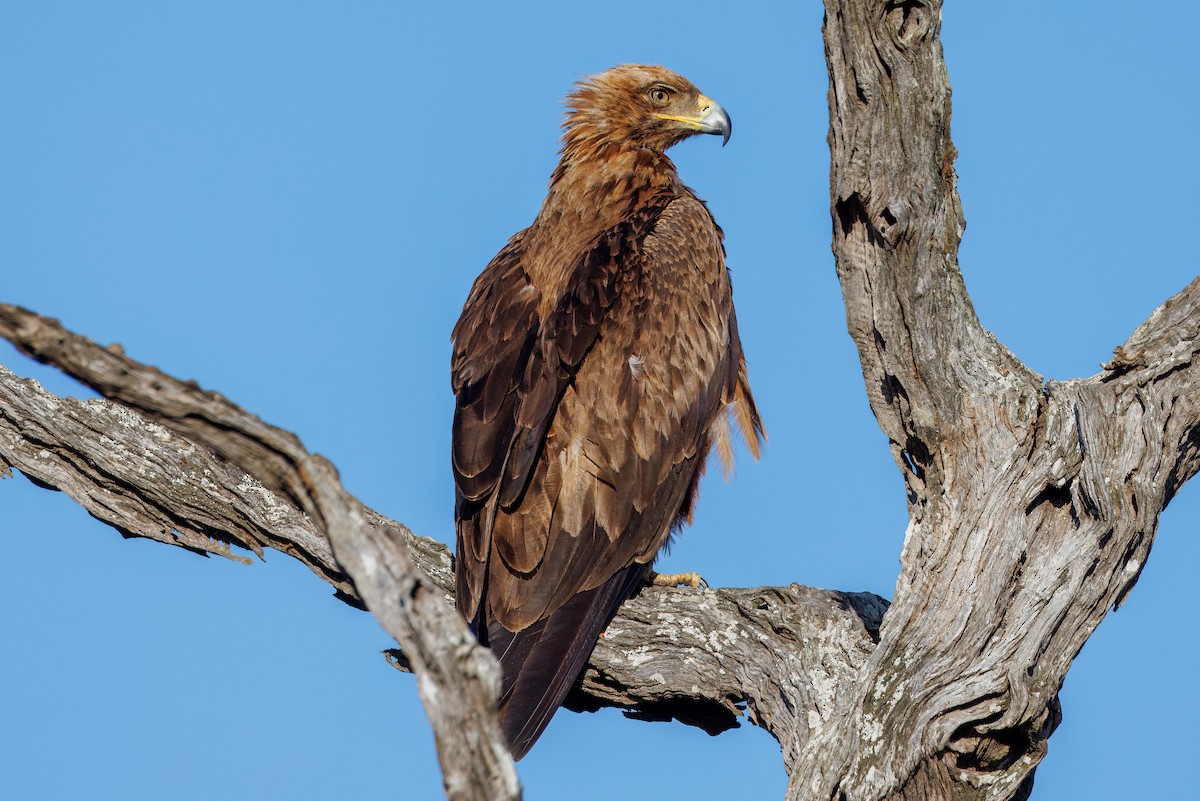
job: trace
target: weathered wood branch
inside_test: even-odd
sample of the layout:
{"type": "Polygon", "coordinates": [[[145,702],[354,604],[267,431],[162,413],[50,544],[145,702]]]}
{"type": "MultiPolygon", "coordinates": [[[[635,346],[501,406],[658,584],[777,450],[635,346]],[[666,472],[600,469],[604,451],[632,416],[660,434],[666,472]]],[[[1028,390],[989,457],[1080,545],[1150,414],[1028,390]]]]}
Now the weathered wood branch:
{"type": "Polygon", "coordinates": [[[950,138],[950,90],[939,39],[941,0],[826,0],[825,42],[830,76],[831,209],[835,255],[851,333],[858,347],[869,399],[908,486],[910,521],[895,598],[881,629],[881,642],[828,724],[804,745],[788,791],[794,799],[1004,799],[1025,797],[1059,716],[1057,693],[1075,655],[1106,613],[1133,586],[1148,553],[1160,512],[1180,484],[1196,472],[1200,334],[1196,282],[1172,299],[1122,346],[1106,372],[1092,379],[1043,383],[979,325],[956,262],[964,225],[953,166],[956,153],[950,138]]]}
{"type": "Polygon", "coordinates": [[[578,692],[565,703],[569,709],[596,709],[600,704],[633,707],[626,716],[651,720],[677,719],[715,733],[737,725],[735,716],[744,710],[749,720],[767,730],[781,743],[786,770],[792,772],[799,747],[834,711],[838,697],[852,688],[858,672],[872,651],[887,603],[873,594],[819,590],[794,584],[787,587],[764,587],[748,589],[681,590],[649,589],[625,604],[593,652],[578,692]]]}
{"type": "Polygon", "coordinates": [[[218,393],[201,389],[194,381],[183,381],[126,356],[120,345],[102,346],[61,326],[57,321],[8,304],[0,304],[0,336],[12,343],[24,355],[57,368],[104,397],[139,411],[143,416],[174,431],[190,441],[206,447],[254,477],[268,489],[291,501],[298,508],[303,508],[308,496],[296,467],[309,455],[296,435],[270,425],[227,400],[218,393]]]}
{"type": "MultiPolygon", "coordinates": [[[[217,465],[231,466],[253,478],[270,492],[275,503],[301,514],[307,538],[293,541],[286,533],[272,542],[264,539],[256,547],[235,539],[234,543],[261,555],[263,546],[294,556],[343,593],[351,588],[332,557],[324,532],[305,515],[312,513],[311,500],[299,468],[310,456],[297,437],[252,415],[218,393],[202,389],[193,381],[183,381],[128,357],[119,345],[102,346],[65,328],[57,321],[12,305],[0,304],[0,335],[27,356],[57,368],[115,403],[136,411],[137,417],[154,423],[175,434],[180,440],[165,441],[167,448],[196,444],[218,456],[217,465]],[[313,542],[320,543],[318,551],[305,550],[313,542]]],[[[404,526],[364,506],[360,510],[372,523],[400,530],[419,569],[439,587],[453,586],[452,562],[445,547],[430,538],[416,536],[404,526]]],[[[24,471],[32,477],[57,488],[55,482],[24,471]]],[[[352,594],[346,599],[357,604],[352,594]]],[[[276,532],[263,532],[265,538],[276,532]]]]}
{"type": "Polygon", "coordinates": [[[115,527],[126,536],[140,536],[206,554],[217,554],[250,565],[250,559],[233,551],[232,545],[261,556],[268,547],[297,557],[339,591],[353,597],[353,589],[334,561],[327,540],[304,515],[239,469],[216,458],[212,453],[121,405],[104,400],[81,401],[52,395],[32,380],[24,380],[0,366],[0,458],[40,485],[63,491],[96,518],[115,527]]]}
{"type": "MultiPolygon", "coordinates": [[[[269,547],[296,555],[352,602],[358,601],[326,543],[325,513],[315,506],[311,489],[312,458],[293,435],[275,429],[219,396],[130,359],[113,346],[105,348],[25,309],[0,305],[0,334],[26,353],[59,368],[114,400],[81,401],[59,398],[7,371],[0,372],[0,455],[42,485],[66,489],[86,509],[130,535],[146,536],[205,552],[229,553],[226,542],[257,552],[269,547]],[[147,496],[155,514],[130,518],[105,513],[107,504],[96,500],[98,489],[112,484],[135,503],[147,496]],[[193,534],[186,512],[175,510],[171,494],[212,500],[199,538],[193,534]],[[288,525],[263,532],[250,501],[270,498],[274,513],[288,525]],[[134,454],[116,465],[89,471],[109,453],[134,454]],[[266,491],[261,476],[287,497],[266,491]],[[284,450],[285,458],[263,457],[284,450]]],[[[691,591],[648,588],[624,607],[597,648],[568,706],[580,710],[612,705],[644,720],[678,719],[714,733],[735,726],[742,714],[793,747],[784,752],[789,761],[816,722],[828,716],[841,689],[853,679],[873,648],[886,603],[874,595],[791,587],[691,591]]],[[[351,504],[367,523],[367,535],[392,530],[405,542],[419,570],[440,593],[448,610],[453,578],[447,549],[348,499],[340,488],[325,491],[351,504]]],[[[394,589],[405,571],[381,577],[394,589]]],[[[375,567],[388,564],[391,557],[378,556],[375,567]]],[[[336,486],[336,476],[329,472],[322,480],[336,486]]],[[[405,660],[418,658],[406,648],[405,660]]]]}
{"type": "Polygon", "coordinates": [[[466,624],[445,600],[445,593],[432,585],[411,560],[403,532],[392,526],[370,522],[358,502],[343,489],[331,464],[319,456],[308,459],[299,471],[309,489],[315,511],[331,541],[337,561],[353,579],[356,588],[374,616],[402,646],[416,675],[418,690],[433,727],[447,798],[453,801],[480,799],[507,801],[521,798],[521,787],[495,711],[501,687],[500,666],[488,650],[480,646],[466,624]]]}
{"type": "Polygon", "coordinates": [[[14,466],[40,484],[64,490],[92,514],[130,536],[140,536],[250,563],[230,549],[233,544],[262,555],[267,546],[298,557],[350,601],[361,599],[402,646],[417,669],[419,691],[433,722],[448,799],[518,799],[522,793],[494,712],[499,689],[499,667],[445,600],[447,594],[416,566],[410,553],[420,554],[427,563],[430,550],[440,550],[440,563],[430,572],[449,583],[449,556],[441,546],[412,548],[418,538],[398,524],[370,514],[343,489],[326,460],[307,456],[296,472],[307,491],[304,505],[313,509],[319,524],[245,473],[204,448],[118,404],[103,400],[81,401],[59,398],[0,366],[0,463],[14,466]],[[352,585],[342,572],[343,568],[355,579],[352,585]]]}

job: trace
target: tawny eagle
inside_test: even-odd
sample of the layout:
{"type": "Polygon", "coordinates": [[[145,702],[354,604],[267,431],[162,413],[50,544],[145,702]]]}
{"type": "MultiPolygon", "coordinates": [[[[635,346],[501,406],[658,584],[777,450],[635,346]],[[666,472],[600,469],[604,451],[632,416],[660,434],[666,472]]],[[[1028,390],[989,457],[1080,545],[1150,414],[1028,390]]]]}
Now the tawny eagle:
{"type": "Polygon", "coordinates": [[[456,487],[456,595],[458,608],[503,666],[500,718],[514,757],[521,758],[545,728],[616,610],[644,582],[657,553],[690,516],[705,459],[714,444],[728,463],[730,417],[737,422],[756,456],[762,437],[762,425],[749,388],[724,257],[723,235],[703,201],[682,183],[665,150],[698,132],[729,137],[732,123],[724,110],[684,78],[660,66],[623,65],[581,81],[569,96],[560,162],[552,173],[547,196],[533,225],[515,234],[475,281],[453,334],[452,385],[456,398],[451,454],[456,487]]]}

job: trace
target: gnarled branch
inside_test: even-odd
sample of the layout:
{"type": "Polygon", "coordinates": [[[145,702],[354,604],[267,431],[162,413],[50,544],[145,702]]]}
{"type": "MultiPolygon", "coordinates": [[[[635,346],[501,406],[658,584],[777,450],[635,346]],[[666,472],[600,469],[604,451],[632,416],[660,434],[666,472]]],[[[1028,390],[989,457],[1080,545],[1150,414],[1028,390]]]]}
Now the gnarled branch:
{"type": "Polygon", "coordinates": [[[384,627],[403,646],[416,673],[419,692],[433,727],[447,796],[452,801],[479,799],[513,801],[522,796],[513,761],[495,713],[501,685],[500,667],[492,655],[480,645],[456,611],[444,602],[443,595],[416,567],[405,544],[405,533],[393,525],[370,523],[359,503],[342,488],[332,465],[319,456],[309,458],[299,469],[323,529],[328,533],[338,562],[351,576],[366,605],[384,627]]]}
{"type": "Polygon", "coordinates": [[[881,630],[880,643],[827,727],[806,742],[788,791],[791,799],[1023,798],[1059,717],[1057,694],[1072,660],[1104,615],[1130,589],[1146,559],[1160,511],[1180,483],[1196,471],[1200,329],[1196,282],[1172,299],[1120,348],[1109,370],[1091,379],[1044,383],[979,325],[957,267],[957,248],[964,226],[953,167],[956,152],[950,139],[950,91],[939,40],[941,1],[827,0],[825,39],[829,65],[834,249],[852,336],[857,343],[870,401],[908,486],[910,518],[896,594],[881,630]]]}
{"type": "MultiPolygon", "coordinates": [[[[404,646],[404,660],[419,674],[430,669],[429,647],[402,623],[417,605],[402,600],[409,590],[426,583],[435,592],[415,595],[451,611],[452,568],[446,548],[365,507],[345,494],[331,469],[305,451],[298,439],[259,420],[220,396],[136,362],[113,347],[104,348],[48,319],[17,307],[0,305],[0,334],[26,353],[59,368],[112,399],[82,401],[60,398],[0,367],[0,456],[42,485],[65,489],[87,510],[126,533],[240,559],[229,545],[261,553],[267,547],[298,557],[356,606],[364,601],[404,646]],[[335,563],[327,538],[330,520],[354,531],[335,563]],[[420,575],[412,576],[393,541],[403,541],[420,575]],[[109,514],[113,494],[127,500],[121,514],[109,514]],[[193,508],[205,511],[201,521],[191,520],[193,508]]],[[[602,639],[568,705],[578,710],[614,706],[644,720],[678,719],[714,733],[735,726],[742,713],[786,743],[801,743],[831,712],[837,696],[870,655],[886,605],[878,596],[792,587],[692,591],[648,588],[624,607],[602,639]]],[[[437,716],[452,732],[474,732],[462,716],[488,702],[479,700],[437,716]]],[[[449,632],[450,657],[464,666],[462,644],[449,632]]],[[[442,746],[438,745],[444,764],[454,750],[442,746]]]]}

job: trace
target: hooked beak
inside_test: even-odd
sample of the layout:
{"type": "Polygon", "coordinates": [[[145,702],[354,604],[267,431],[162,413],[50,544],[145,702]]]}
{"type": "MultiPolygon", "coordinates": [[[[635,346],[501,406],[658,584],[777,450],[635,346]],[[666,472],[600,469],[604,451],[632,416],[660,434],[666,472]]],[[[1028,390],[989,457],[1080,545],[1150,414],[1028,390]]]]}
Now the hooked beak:
{"type": "Polygon", "coordinates": [[[732,125],[729,115],[720,105],[708,97],[701,95],[698,99],[698,105],[701,112],[701,116],[689,117],[662,114],[656,115],[661,119],[671,120],[683,123],[688,127],[698,132],[723,136],[722,147],[728,142],[732,129],[732,125]]]}
{"type": "Polygon", "coordinates": [[[698,130],[703,133],[717,135],[721,135],[723,139],[722,146],[728,143],[732,130],[732,124],[729,116],[722,106],[708,98],[702,96],[700,100],[703,115],[698,121],[698,130]]]}

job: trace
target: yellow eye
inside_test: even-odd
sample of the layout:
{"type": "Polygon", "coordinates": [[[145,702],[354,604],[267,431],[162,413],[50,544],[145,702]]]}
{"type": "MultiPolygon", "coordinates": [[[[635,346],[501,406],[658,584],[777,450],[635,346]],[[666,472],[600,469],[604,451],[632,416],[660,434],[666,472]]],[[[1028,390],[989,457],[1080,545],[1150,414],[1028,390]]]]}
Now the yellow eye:
{"type": "Polygon", "coordinates": [[[667,105],[671,99],[671,91],[663,87],[654,87],[648,91],[649,98],[654,105],[661,107],[667,105]]]}

